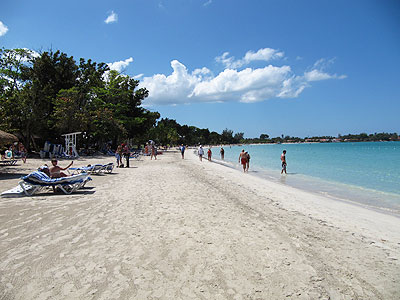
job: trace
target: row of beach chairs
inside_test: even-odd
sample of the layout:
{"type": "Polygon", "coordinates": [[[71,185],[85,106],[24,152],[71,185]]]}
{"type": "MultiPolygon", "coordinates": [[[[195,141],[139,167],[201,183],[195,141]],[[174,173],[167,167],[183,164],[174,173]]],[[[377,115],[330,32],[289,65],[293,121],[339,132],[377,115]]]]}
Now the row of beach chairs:
{"type": "Polygon", "coordinates": [[[72,175],[83,173],[96,174],[107,173],[111,173],[114,167],[114,164],[112,163],[108,163],[110,164],[104,164],[106,165],[100,164],[90,165],[85,167],[71,168],[68,169],[68,171],[70,171],[72,175]]]}
{"type": "Polygon", "coordinates": [[[11,197],[30,196],[48,191],[61,191],[66,194],[70,194],[85,186],[88,181],[92,180],[90,176],[92,174],[111,173],[114,167],[113,163],[103,165],[101,164],[78,168],[69,168],[74,173],[70,176],[59,178],[51,178],[45,173],[39,170],[31,173],[21,178],[17,187],[6,191],[1,194],[2,197],[11,197]]]}
{"type": "Polygon", "coordinates": [[[17,161],[16,159],[3,159],[5,160],[0,160],[0,166],[11,166],[16,165],[17,161]]]}

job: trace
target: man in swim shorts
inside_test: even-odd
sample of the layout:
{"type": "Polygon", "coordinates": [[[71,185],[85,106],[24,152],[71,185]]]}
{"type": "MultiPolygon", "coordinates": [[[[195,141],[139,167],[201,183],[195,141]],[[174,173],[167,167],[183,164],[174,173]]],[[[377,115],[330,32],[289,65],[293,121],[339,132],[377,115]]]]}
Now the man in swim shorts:
{"type": "Polygon", "coordinates": [[[245,149],[243,149],[239,156],[239,163],[241,163],[243,167],[243,171],[246,172],[247,164],[247,155],[245,151],[243,150],[245,149]]]}
{"type": "Polygon", "coordinates": [[[281,174],[283,174],[283,171],[286,175],[287,174],[286,169],[287,165],[285,156],[286,154],[286,150],[283,150],[283,154],[282,152],[281,157],[282,167],[281,174]]]}

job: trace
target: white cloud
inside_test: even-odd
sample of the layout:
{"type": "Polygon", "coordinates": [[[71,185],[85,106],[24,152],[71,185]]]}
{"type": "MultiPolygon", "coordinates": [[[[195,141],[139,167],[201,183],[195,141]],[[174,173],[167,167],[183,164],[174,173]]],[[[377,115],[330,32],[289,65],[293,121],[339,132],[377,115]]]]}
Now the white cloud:
{"type": "Polygon", "coordinates": [[[215,58],[216,61],[223,64],[227,68],[238,68],[248,64],[254,61],[269,61],[275,59],[284,58],[284,53],[274,49],[268,48],[262,48],[256,52],[248,51],[242,59],[237,60],[233,57],[229,57],[229,52],[225,52],[220,56],[215,58]]]}
{"type": "Polygon", "coordinates": [[[145,100],[146,105],[163,104],[176,104],[206,102],[239,102],[250,103],[268,100],[274,98],[297,98],[306,88],[311,86],[310,82],[332,79],[344,79],[345,75],[330,74],[324,70],[332,61],[319,60],[308,70],[301,75],[296,75],[288,65],[280,66],[269,65],[261,68],[246,68],[242,70],[232,67],[256,60],[266,61],[282,57],[284,53],[267,48],[255,52],[248,51],[240,62],[236,61],[226,52],[218,58],[218,61],[230,66],[215,76],[209,69],[205,67],[189,72],[184,64],[176,60],[171,61],[172,73],[168,75],[156,74],[150,77],[143,77],[140,86],[149,89],[149,97],[145,100]]]}
{"type": "MultiPolygon", "coordinates": [[[[37,58],[41,56],[40,53],[37,52],[33,50],[26,48],[22,48],[25,50],[30,54],[32,58],[37,58]]],[[[24,58],[21,59],[26,61],[26,59],[24,58]]]]}
{"type": "Polygon", "coordinates": [[[136,80],[140,80],[144,75],[143,73],[136,75],[132,77],[132,78],[136,80]]]}
{"type": "Polygon", "coordinates": [[[115,71],[122,72],[132,61],[133,63],[133,58],[131,57],[123,61],[119,61],[107,64],[110,69],[113,70],[117,70],[115,71]]]}
{"type": "Polygon", "coordinates": [[[151,93],[150,102],[154,103],[173,104],[190,102],[189,97],[196,85],[201,82],[202,75],[196,71],[196,74],[189,74],[185,66],[177,60],[171,61],[171,66],[173,70],[172,74],[167,76],[163,74],[157,74],[150,77],[144,77],[140,83],[140,87],[146,87],[151,93]]]}
{"type": "Polygon", "coordinates": [[[330,73],[325,72],[325,70],[329,68],[334,63],[335,59],[334,58],[329,60],[324,59],[320,59],[314,63],[314,64],[311,70],[304,73],[304,76],[306,80],[310,82],[312,81],[316,81],[332,79],[343,79],[347,77],[346,75],[328,74],[330,73]]]}
{"type": "Polygon", "coordinates": [[[247,68],[241,71],[230,69],[225,70],[210,80],[203,81],[198,83],[189,96],[191,98],[196,98],[202,101],[230,101],[251,102],[255,102],[274,97],[279,93],[282,81],[286,79],[291,70],[289,66],[275,67],[270,65],[266,67],[257,69],[247,68]]]}
{"type": "Polygon", "coordinates": [[[203,4],[203,6],[207,6],[211,4],[212,2],[212,0],[209,0],[203,4]]]}
{"type": "Polygon", "coordinates": [[[5,35],[8,31],[8,27],[3,23],[0,21],[0,36],[1,36],[5,35]]]}
{"type": "Polygon", "coordinates": [[[109,16],[108,16],[104,22],[107,24],[117,22],[118,20],[118,15],[113,11],[112,11],[109,16]]]}

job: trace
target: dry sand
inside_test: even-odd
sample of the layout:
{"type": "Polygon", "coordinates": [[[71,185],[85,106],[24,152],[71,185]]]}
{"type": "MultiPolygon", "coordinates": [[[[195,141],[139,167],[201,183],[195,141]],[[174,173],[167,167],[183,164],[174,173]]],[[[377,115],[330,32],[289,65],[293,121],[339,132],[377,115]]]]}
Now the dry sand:
{"type": "MultiPolygon", "coordinates": [[[[400,218],[319,196],[258,178],[205,160],[201,162],[188,150],[184,161],[178,153],[166,153],[154,161],[147,157],[140,161],[131,160],[131,168],[115,169],[114,174],[94,176],[86,189],[69,196],[51,193],[32,197],[0,199],[0,299],[400,299],[400,218]]],[[[44,161],[30,159],[27,164],[8,168],[8,174],[0,174],[0,191],[15,187],[19,177],[38,167],[44,161]]],[[[105,157],[75,160],[75,166],[114,161],[105,157]]],[[[60,162],[61,167],[68,162],[60,162]]]]}

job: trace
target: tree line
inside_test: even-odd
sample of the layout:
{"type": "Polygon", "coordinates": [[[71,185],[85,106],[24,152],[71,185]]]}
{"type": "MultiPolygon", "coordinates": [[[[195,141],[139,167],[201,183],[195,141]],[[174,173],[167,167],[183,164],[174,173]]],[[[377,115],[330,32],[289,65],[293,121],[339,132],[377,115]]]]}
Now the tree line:
{"type": "MultiPolygon", "coordinates": [[[[101,149],[106,143],[115,148],[118,143],[129,140],[134,145],[143,145],[150,139],[160,145],[171,146],[180,144],[191,145],[206,144],[271,143],[317,141],[323,138],[327,141],[334,141],[334,137],[323,137],[303,138],[284,136],[270,138],[268,134],[261,134],[259,138],[244,138],[244,132],[235,133],[227,128],[220,133],[188,125],[181,125],[174,120],[166,118],[160,119],[160,114],[141,107],[149,92],[146,88],[139,88],[139,81],[111,69],[104,63],[99,63],[81,58],[77,61],[63,52],[50,50],[38,54],[26,49],[0,49],[0,129],[16,134],[29,150],[40,150],[45,140],[55,143],[63,143],[62,134],[74,132],[84,133],[80,138],[80,145],[97,149],[101,149]]],[[[340,136],[335,139],[357,141],[398,140],[397,134],[377,133],[369,135],[363,133],[358,135],[350,135],[340,136]]]]}
{"type": "Polygon", "coordinates": [[[150,138],[161,145],[235,143],[243,139],[243,133],[234,134],[231,130],[226,129],[220,134],[192,126],[178,124],[175,120],[165,119],[159,120],[160,114],[141,107],[149,92],[146,88],[138,88],[139,81],[111,69],[104,63],[99,63],[81,58],[78,62],[72,57],[60,51],[46,51],[39,54],[26,49],[0,49],[0,129],[16,134],[29,150],[39,150],[46,140],[55,143],[63,143],[62,134],[74,132],[82,132],[81,141],[85,146],[99,149],[108,143],[115,147],[119,142],[129,140],[131,144],[144,145],[150,138]]]}

